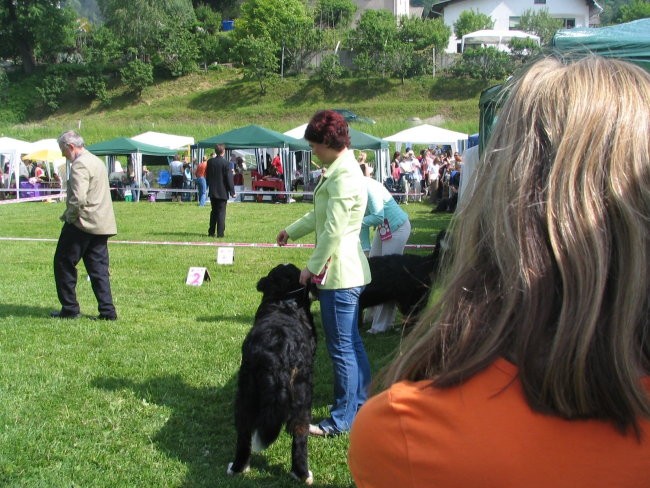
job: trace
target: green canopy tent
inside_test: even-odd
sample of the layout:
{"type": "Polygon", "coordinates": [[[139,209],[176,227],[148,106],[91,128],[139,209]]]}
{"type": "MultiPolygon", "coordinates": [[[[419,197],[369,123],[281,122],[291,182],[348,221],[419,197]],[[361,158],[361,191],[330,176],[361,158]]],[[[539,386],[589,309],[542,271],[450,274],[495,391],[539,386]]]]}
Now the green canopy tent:
{"type": "Polygon", "coordinates": [[[258,170],[262,173],[263,169],[260,164],[262,149],[277,149],[280,154],[283,166],[283,175],[285,188],[291,188],[291,177],[295,170],[295,160],[291,157],[290,152],[310,150],[308,144],[293,137],[256,125],[248,125],[197,142],[198,149],[213,148],[218,144],[223,144],[227,150],[242,149],[255,149],[258,170]]]}
{"type": "Polygon", "coordinates": [[[114,171],[115,163],[115,157],[122,155],[130,156],[137,184],[141,186],[142,170],[142,155],[159,156],[175,156],[176,150],[144,143],[129,138],[119,137],[109,140],[100,142],[87,146],[86,149],[97,156],[106,156],[107,170],[109,174],[114,171]]]}
{"type": "MultiPolygon", "coordinates": [[[[626,23],[598,28],[576,28],[559,30],[555,35],[552,42],[554,50],[566,56],[583,56],[591,53],[606,57],[611,57],[631,62],[643,67],[646,71],[650,71],[650,17],[626,23]]],[[[480,151],[482,152],[486,144],[497,117],[497,112],[504,95],[501,84],[482,91],[479,103],[480,109],[480,151]]]]}
{"type": "MultiPolygon", "coordinates": [[[[375,160],[377,163],[377,170],[374,177],[382,182],[389,174],[389,153],[388,155],[389,142],[382,139],[355,129],[351,127],[348,127],[350,138],[350,146],[352,149],[365,150],[375,150],[375,160]]],[[[304,138],[304,135],[307,124],[303,124],[284,133],[298,139],[308,146],[308,144],[304,138]]]]}

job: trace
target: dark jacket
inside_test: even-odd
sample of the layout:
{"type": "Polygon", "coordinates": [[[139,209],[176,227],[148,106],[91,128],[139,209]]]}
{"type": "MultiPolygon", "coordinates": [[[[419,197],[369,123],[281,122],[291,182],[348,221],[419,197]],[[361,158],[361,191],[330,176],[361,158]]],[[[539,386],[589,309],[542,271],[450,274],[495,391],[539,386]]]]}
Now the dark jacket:
{"type": "Polygon", "coordinates": [[[206,172],[206,181],[208,189],[208,195],[212,198],[227,200],[231,196],[235,196],[233,174],[226,159],[221,156],[217,156],[208,160],[206,172]]]}

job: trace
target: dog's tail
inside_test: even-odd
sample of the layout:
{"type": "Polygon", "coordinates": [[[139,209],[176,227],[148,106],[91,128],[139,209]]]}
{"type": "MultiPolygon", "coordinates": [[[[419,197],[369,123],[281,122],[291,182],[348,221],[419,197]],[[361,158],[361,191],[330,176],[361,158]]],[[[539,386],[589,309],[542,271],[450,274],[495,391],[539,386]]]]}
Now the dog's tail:
{"type": "Polygon", "coordinates": [[[279,435],[283,426],[287,420],[289,408],[289,401],[288,392],[282,387],[282,383],[279,384],[274,381],[275,377],[273,374],[266,376],[266,381],[260,381],[259,385],[259,394],[260,408],[253,435],[252,444],[252,448],[254,452],[259,452],[265,449],[273,443],[279,435]]]}

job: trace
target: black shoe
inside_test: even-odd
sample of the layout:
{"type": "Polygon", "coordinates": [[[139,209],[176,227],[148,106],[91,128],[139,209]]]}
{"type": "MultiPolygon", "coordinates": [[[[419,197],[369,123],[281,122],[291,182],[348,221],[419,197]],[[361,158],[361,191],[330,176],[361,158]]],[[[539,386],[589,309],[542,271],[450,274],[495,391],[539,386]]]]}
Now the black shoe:
{"type": "Polygon", "coordinates": [[[50,317],[52,318],[67,319],[77,319],[81,317],[81,313],[73,313],[58,311],[54,311],[50,313],[50,317]]]}
{"type": "Polygon", "coordinates": [[[217,238],[223,238],[224,236],[222,233],[221,235],[217,235],[217,238]]]}
{"type": "Polygon", "coordinates": [[[215,237],[215,234],[213,233],[208,233],[208,237],[215,237]]]}
{"type": "Polygon", "coordinates": [[[90,319],[93,320],[98,320],[113,321],[117,320],[117,316],[115,315],[105,315],[101,314],[99,315],[90,319]]]}

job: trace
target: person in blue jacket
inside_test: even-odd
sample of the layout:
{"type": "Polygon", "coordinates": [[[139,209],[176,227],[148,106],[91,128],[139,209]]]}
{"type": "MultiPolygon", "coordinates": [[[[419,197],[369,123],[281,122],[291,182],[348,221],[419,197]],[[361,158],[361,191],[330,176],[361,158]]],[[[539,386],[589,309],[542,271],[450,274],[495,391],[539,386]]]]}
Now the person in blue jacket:
{"type": "MultiPolygon", "coordinates": [[[[402,254],[411,232],[411,225],[407,214],[399,205],[388,190],[381,183],[370,176],[367,164],[360,164],[361,169],[365,176],[368,198],[360,234],[362,247],[369,257],[393,254],[402,254]],[[370,238],[370,228],[375,228],[375,234],[371,245],[370,238]]],[[[366,332],[374,334],[386,331],[393,325],[396,313],[396,306],[395,302],[391,302],[369,308],[366,312],[366,317],[372,320],[372,327],[366,332]]]]}

